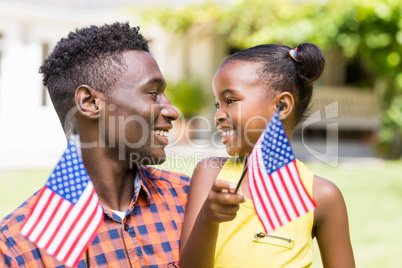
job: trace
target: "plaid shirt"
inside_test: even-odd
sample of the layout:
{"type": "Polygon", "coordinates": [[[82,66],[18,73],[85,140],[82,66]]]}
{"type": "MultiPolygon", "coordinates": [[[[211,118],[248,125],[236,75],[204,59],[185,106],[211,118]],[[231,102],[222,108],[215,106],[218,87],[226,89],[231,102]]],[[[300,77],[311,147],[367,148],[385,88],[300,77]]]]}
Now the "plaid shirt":
{"type": "MultiPolygon", "coordinates": [[[[97,232],[97,236],[89,247],[88,253],[89,259],[89,267],[168,267],[169,263],[174,262],[178,263],[179,257],[179,240],[187,197],[189,178],[179,173],[169,172],[149,167],[141,167],[140,172],[140,190],[133,199],[123,220],[111,211],[104,208],[105,217],[97,232]]],[[[35,202],[35,194],[0,222],[0,267],[66,267],[61,263],[27,239],[20,233],[21,225],[35,202]]],[[[79,268],[87,267],[85,253],[78,265],[79,268]]]]}

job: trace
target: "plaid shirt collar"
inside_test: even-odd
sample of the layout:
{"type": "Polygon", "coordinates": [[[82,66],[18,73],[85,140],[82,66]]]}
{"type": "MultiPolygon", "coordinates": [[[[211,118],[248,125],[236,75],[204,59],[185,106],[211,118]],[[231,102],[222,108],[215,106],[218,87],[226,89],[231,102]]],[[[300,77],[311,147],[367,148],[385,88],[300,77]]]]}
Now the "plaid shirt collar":
{"type": "MultiPolygon", "coordinates": [[[[145,198],[148,205],[150,204],[150,200],[151,198],[149,188],[149,181],[150,177],[154,177],[152,176],[154,175],[147,172],[141,167],[137,170],[137,173],[135,179],[136,180],[138,180],[139,184],[139,188],[137,192],[136,189],[136,183],[134,183],[134,195],[128,208],[125,215],[127,215],[131,214],[131,213],[134,208],[134,206],[138,199],[140,195],[144,195],[144,199],[145,198]]],[[[123,219],[121,219],[118,215],[114,213],[109,209],[101,205],[105,214],[110,218],[119,223],[121,223],[123,219]]]]}

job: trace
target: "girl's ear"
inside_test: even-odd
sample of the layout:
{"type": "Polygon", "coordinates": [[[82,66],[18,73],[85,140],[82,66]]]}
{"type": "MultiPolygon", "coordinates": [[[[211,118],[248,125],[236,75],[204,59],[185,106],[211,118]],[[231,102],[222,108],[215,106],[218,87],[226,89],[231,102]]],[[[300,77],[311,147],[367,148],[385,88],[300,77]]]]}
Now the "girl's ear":
{"type": "Polygon", "coordinates": [[[277,101],[276,99],[277,105],[277,107],[281,107],[281,109],[279,112],[279,114],[280,120],[284,120],[290,117],[294,108],[294,99],[292,94],[288,92],[283,92],[277,96],[277,101]]]}
{"type": "Polygon", "coordinates": [[[100,105],[99,92],[86,85],[81,85],[76,89],[75,96],[75,102],[78,109],[78,111],[82,116],[87,118],[90,119],[99,119],[101,114],[101,109],[100,105]]]}

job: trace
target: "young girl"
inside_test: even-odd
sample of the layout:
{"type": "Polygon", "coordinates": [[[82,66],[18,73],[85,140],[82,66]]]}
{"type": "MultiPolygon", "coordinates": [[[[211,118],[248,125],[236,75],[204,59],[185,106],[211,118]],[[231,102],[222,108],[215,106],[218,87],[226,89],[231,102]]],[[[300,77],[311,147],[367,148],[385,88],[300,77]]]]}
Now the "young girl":
{"type": "Polygon", "coordinates": [[[345,203],[339,189],[331,182],[314,175],[301,161],[296,162],[304,185],[317,204],[317,208],[269,234],[266,234],[254,210],[246,179],[242,182],[239,193],[234,194],[234,190],[241,176],[245,159],[249,154],[273,114],[281,103],[284,108],[279,112],[287,137],[291,137],[295,127],[303,118],[312,96],[313,84],[322,74],[325,64],[325,59],[322,52],[315,44],[303,43],[293,50],[287,46],[277,45],[261,45],[237,52],[226,59],[216,73],[213,80],[213,91],[217,102],[216,106],[215,125],[220,133],[230,158],[210,158],[200,162],[195,169],[191,182],[181,238],[181,248],[180,267],[203,267],[310,267],[313,259],[313,238],[317,239],[324,267],[355,267],[354,259],[349,234],[348,220],[345,203]]]}

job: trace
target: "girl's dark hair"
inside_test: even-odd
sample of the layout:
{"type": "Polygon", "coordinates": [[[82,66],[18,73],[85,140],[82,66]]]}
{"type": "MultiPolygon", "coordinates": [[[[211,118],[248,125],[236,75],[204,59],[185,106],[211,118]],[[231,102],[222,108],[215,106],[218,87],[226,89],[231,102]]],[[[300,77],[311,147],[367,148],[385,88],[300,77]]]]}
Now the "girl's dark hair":
{"type": "Polygon", "coordinates": [[[259,72],[261,79],[265,80],[267,84],[277,92],[290,92],[295,99],[295,106],[294,117],[296,126],[303,119],[307,110],[312,96],[313,84],[321,75],[325,66],[325,58],[323,53],[318,46],[310,43],[302,43],[297,48],[297,53],[302,62],[297,62],[289,54],[291,48],[283,45],[269,44],[261,45],[246,49],[235,53],[230,56],[224,61],[223,65],[235,60],[258,63],[260,65],[259,72]]]}

